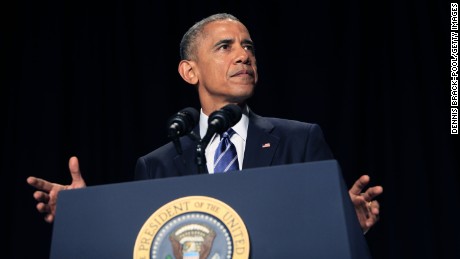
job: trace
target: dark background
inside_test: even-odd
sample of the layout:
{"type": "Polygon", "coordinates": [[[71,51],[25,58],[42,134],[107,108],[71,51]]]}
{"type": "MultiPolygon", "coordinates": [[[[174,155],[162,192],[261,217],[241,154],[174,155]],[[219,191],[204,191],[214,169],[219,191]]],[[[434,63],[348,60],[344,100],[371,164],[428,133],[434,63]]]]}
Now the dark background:
{"type": "Polygon", "coordinates": [[[350,186],[363,173],[370,174],[373,184],[383,185],[384,193],[379,199],[381,206],[381,221],[366,235],[373,258],[459,258],[459,165],[457,155],[459,136],[450,134],[450,6],[448,1],[284,1],[273,3],[251,3],[244,1],[187,1],[164,1],[131,0],[127,1],[19,1],[1,4],[0,60],[1,64],[1,172],[3,184],[3,217],[6,258],[48,258],[52,229],[35,209],[32,188],[26,184],[27,176],[32,175],[61,183],[71,183],[67,165],[70,156],[77,155],[88,186],[132,180],[136,159],[168,141],[165,128],[167,119],[177,111],[188,106],[199,107],[195,91],[181,79],[177,71],[179,56],[179,43],[183,33],[196,21],[215,12],[228,12],[234,14],[246,24],[256,45],[260,79],[255,95],[248,104],[260,115],[281,117],[320,124],[350,186]]]}

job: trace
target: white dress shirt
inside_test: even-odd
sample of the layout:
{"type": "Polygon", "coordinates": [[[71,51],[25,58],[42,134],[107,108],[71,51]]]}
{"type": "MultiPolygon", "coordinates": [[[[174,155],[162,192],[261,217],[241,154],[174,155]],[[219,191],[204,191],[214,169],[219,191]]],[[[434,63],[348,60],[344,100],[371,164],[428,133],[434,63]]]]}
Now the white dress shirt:
{"type": "MultiPolygon", "coordinates": [[[[243,115],[239,122],[231,128],[236,132],[230,139],[235,146],[237,151],[239,166],[240,171],[243,164],[245,147],[246,143],[248,126],[249,122],[248,114],[249,110],[247,106],[243,109],[243,115]]],[[[217,148],[219,144],[220,140],[219,134],[214,134],[205,150],[205,154],[207,163],[207,169],[210,174],[214,173],[214,166],[213,168],[214,160],[214,155],[217,148]]],[[[206,134],[208,126],[208,116],[203,113],[202,108],[200,111],[200,119],[199,123],[200,131],[200,137],[203,138],[206,134]]]]}

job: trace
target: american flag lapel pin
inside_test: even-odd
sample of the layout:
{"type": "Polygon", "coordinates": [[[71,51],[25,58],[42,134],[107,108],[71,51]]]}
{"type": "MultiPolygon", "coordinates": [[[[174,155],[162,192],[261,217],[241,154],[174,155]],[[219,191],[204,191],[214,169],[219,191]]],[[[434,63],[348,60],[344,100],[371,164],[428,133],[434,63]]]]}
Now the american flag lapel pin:
{"type": "Polygon", "coordinates": [[[270,143],[266,143],[262,145],[262,148],[269,148],[270,147],[270,143]]]}

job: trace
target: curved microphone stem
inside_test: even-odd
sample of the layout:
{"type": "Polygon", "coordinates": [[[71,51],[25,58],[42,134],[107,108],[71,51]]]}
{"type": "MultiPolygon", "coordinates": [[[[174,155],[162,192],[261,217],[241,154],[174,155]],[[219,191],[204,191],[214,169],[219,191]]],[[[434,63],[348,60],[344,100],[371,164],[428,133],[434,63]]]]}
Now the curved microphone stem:
{"type": "Polygon", "coordinates": [[[215,133],[215,129],[211,126],[212,127],[208,127],[208,131],[206,135],[201,139],[199,139],[196,149],[196,162],[198,167],[198,171],[201,175],[201,173],[205,173],[207,172],[205,169],[207,163],[205,155],[205,150],[211,138],[215,133]]]}
{"type": "Polygon", "coordinates": [[[206,172],[206,165],[205,148],[203,145],[202,141],[200,140],[197,145],[196,148],[196,162],[198,169],[199,174],[207,173],[206,172]]]}
{"type": "Polygon", "coordinates": [[[206,162],[205,151],[207,144],[203,143],[203,139],[201,139],[199,135],[192,131],[188,135],[191,139],[197,142],[196,150],[196,154],[195,161],[198,167],[198,171],[200,175],[201,174],[208,172],[206,170],[206,162]]]}
{"type": "Polygon", "coordinates": [[[182,153],[182,149],[181,144],[179,138],[173,138],[172,140],[174,144],[176,151],[179,155],[182,155],[183,151],[182,153]]]}
{"type": "Polygon", "coordinates": [[[175,147],[176,151],[179,155],[182,155],[182,147],[180,142],[179,137],[174,130],[170,129],[168,135],[168,136],[172,141],[175,147]]]}

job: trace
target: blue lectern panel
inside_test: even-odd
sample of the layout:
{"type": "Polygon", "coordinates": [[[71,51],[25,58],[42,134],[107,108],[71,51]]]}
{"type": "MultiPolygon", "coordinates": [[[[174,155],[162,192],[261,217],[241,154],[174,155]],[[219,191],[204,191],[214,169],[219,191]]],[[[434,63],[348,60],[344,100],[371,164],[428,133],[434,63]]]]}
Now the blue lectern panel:
{"type": "Polygon", "coordinates": [[[209,196],[226,203],[237,212],[244,222],[249,233],[251,258],[370,258],[367,245],[359,225],[337,162],[333,160],[325,161],[250,169],[234,173],[189,176],[94,186],[81,189],[64,191],[60,193],[54,226],[51,250],[51,259],[110,258],[132,258],[137,235],[145,222],[156,210],[165,204],[179,198],[187,196],[209,196]]]}

